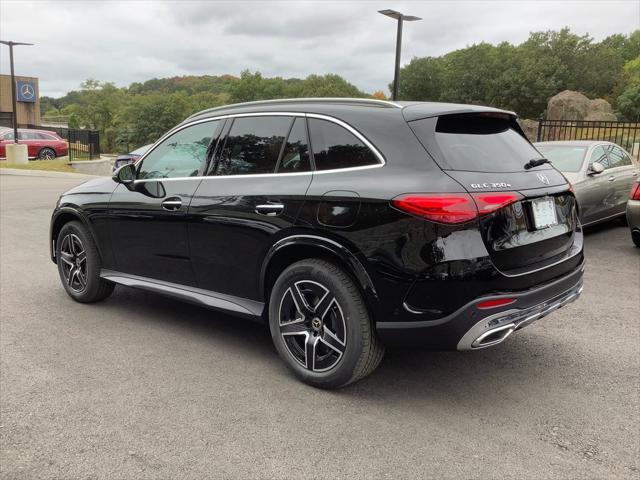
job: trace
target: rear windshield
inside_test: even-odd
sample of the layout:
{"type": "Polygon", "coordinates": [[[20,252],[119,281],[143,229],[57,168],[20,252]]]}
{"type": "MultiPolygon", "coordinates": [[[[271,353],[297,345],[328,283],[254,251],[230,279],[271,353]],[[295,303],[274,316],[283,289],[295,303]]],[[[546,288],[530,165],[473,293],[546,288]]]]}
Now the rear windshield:
{"type": "Polygon", "coordinates": [[[565,172],[576,172],[580,171],[587,149],[586,147],[560,146],[537,145],[537,148],[542,154],[546,158],[559,170],[565,172]]]}
{"type": "Polygon", "coordinates": [[[434,156],[443,169],[486,172],[506,172],[523,171],[528,160],[540,158],[540,154],[535,149],[520,133],[514,119],[507,115],[469,114],[438,116],[434,132],[433,119],[425,119],[411,122],[411,127],[421,141],[434,156]]]}

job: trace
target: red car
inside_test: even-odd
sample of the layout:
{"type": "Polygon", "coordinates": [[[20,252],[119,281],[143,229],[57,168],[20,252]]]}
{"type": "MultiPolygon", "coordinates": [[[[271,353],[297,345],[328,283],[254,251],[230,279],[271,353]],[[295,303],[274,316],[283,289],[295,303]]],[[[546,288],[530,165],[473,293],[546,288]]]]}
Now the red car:
{"type": "MultiPolygon", "coordinates": [[[[68,145],[66,141],[55,133],[47,130],[23,129],[18,129],[18,143],[27,145],[28,149],[28,157],[31,159],[39,158],[37,159],[48,160],[53,159],[59,156],[63,156],[68,154],[68,145]]],[[[14,133],[12,129],[2,129],[0,132],[0,158],[6,158],[6,145],[14,142],[14,133]]]]}

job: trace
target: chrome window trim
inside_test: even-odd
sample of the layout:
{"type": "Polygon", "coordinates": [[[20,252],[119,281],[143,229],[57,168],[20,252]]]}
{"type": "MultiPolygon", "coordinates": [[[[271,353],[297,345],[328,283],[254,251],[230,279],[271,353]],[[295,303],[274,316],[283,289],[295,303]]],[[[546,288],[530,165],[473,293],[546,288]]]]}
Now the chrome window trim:
{"type": "Polygon", "coordinates": [[[227,114],[194,121],[175,127],[164,135],[135,163],[136,167],[167,138],[184,129],[199,124],[233,118],[268,116],[285,116],[314,118],[328,121],[336,124],[347,130],[366,145],[375,155],[379,162],[378,164],[325,170],[319,170],[303,172],[276,173],[237,175],[207,176],[201,176],[143,179],[136,179],[133,183],[141,183],[157,181],[199,180],[233,178],[257,178],[321,174],[365,170],[375,168],[380,168],[386,165],[386,161],[383,155],[379,151],[368,139],[352,126],[345,122],[329,115],[300,112],[291,112],[276,111],[272,112],[258,112],[227,114]]]}

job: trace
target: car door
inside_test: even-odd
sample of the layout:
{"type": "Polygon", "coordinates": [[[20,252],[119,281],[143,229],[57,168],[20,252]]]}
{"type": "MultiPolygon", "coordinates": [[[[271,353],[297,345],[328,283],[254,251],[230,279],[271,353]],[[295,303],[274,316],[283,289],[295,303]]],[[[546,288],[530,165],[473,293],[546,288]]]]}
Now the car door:
{"type": "Polygon", "coordinates": [[[607,180],[613,183],[613,187],[615,192],[615,209],[614,214],[622,214],[625,212],[630,190],[638,173],[637,168],[633,163],[630,156],[621,148],[613,144],[609,144],[605,147],[609,160],[610,168],[608,174],[607,180]]]}
{"type": "Polygon", "coordinates": [[[38,156],[39,146],[39,141],[36,137],[35,132],[25,131],[18,131],[18,137],[19,141],[18,143],[27,145],[28,157],[30,158],[34,158],[38,156]]]}
{"type": "Polygon", "coordinates": [[[605,150],[604,145],[597,145],[591,149],[586,167],[585,178],[576,192],[582,223],[586,225],[600,220],[614,214],[616,205],[614,184],[609,180],[608,173],[610,167],[609,160],[605,150]],[[601,163],[605,170],[600,173],[594,173],[591,169],[591,165],[596,162],[601,163]]]}
{"type": "Polygon", "coordinates": [[[191,204],[189,232],[193,265],[198,287],[216,292],[259,301],[260,275],[263,260],[272,244],[293,228],[312,177],[305,118],[303,114],[278,115],[266,114],[238,116],[227,121],[224,138],[220,141],[207,175],[200,184],[191,204]]]}
{"type": "Polygon", "coordinates": [[[135,182],[129,186],[121,184],[114,190],[109,207],[110,229],[114,256],[118,270],[125,273],[191,286],[196,284],[191,264],[187,230],[187,214],[193,195],[202,179],[201,175],[204,168],[209,147],[216,137],[221,121],[205,121],[181,127],[173,131],[156,145],[141,161],[137,167],[135,182]]]}

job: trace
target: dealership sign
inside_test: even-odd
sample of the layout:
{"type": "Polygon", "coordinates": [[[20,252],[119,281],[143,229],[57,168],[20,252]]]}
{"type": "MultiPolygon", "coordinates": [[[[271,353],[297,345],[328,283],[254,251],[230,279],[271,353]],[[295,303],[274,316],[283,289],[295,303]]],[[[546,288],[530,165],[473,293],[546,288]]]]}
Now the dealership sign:
{"type": "Polygon", "coordinates": [[[17,101],[24,102],[35,103],[37,98],[36,93],[36,88],[34,82],[26,81],[16,80],[17,92],[17,101]]]}

